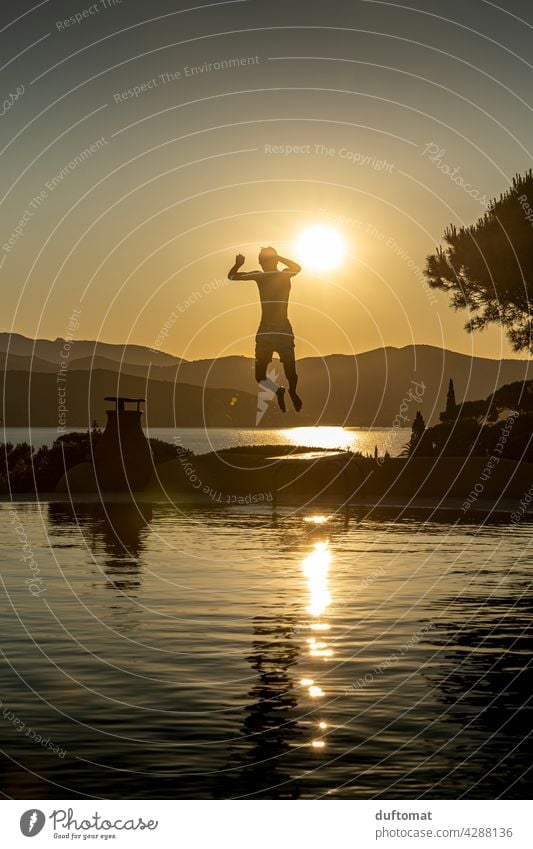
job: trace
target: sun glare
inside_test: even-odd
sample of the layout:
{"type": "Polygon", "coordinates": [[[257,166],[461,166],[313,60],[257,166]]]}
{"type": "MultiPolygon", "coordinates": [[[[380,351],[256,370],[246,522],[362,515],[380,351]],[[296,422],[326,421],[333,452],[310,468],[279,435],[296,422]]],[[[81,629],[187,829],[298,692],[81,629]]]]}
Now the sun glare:
{"type": "Polygon", "coordinates": [[[328,573],[331,560],[331,556],[327,542],[320,542],[315,544],[313,550],[302,563],[302,569],[305,577],[307,577],[310,596],[310,603],[307,609],[313,616],[317,617],[321,615],[329,604],[331,600],[328,585],[328,573]]]}
{"type": "Polygon", "coordinates": [[[299,427],[287,428],[282,431],[283,437],[296,446],[311,446],[323,449],[346,449],[352,446],[354,439],[354,433],[339,426],[317,426],[315,427],[299,427]]]}
{"type": "Polygon", "coordinates": [[[302,265],[306,271],[324,272],[334,270],[342,264],[346,251],[345,243],[340,233],[331,227],[323,225],[316,225],[303,230],[296,239],[294,250],[295,257],[302,265]]]}

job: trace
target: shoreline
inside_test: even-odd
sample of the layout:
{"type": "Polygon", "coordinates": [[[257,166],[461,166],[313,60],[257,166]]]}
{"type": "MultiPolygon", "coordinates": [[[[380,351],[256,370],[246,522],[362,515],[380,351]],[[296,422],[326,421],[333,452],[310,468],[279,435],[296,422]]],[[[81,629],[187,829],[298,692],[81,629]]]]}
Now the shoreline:
{"type": "MultiPolygon", "coordinates": [[[[173,498],[163,498],[160,493],[144,491],[132,494],[124,493],[80,493],[74,498],[67,493],[57,492],[44,493],[38,496],[34,493],[17,493],[11,498],[5,494],[0,495],[0,504],[45,504],[56,503],[69,504],[73,506],[87,504],[117,504],[121,503],[132,506],[139,504],[221,508],[246,508],[257,512],[278,513],[290,511],[297,512],[300,505],[296,502],[285,501],[275,506],[273,502],[251,503],[229,503],[222,501],[214,501],[207,496],[185,492],[173,493],[173,498]]],[[[521,503],[514,499],[480,499],[474,508],[466,512],[461,511],[463,500],[457,497],[435,498],[416,496],[411,498],[391,497],[387,498],[357,497],[346,503],[316,500],[305,504],[303,508],[306,512],[312,511],[314,506],[337,513],[348,512],[353,509],[367,508],[371,510],[415,510],[428,512],[443,511],[458,514],[466,519],[472,515],[478,514],[484,516],[488,514],[511,515],[521,503]]],[[[533,505],[523,513],[522,521],[533,521],[533,505]]]]}

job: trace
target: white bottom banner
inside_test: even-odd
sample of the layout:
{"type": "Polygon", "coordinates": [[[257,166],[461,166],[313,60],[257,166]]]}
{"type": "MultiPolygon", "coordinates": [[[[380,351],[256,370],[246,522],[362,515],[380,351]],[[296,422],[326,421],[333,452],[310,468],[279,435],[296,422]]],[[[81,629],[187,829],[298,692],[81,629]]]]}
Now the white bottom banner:
{"type": "Polygon", "coordinates": [[[184,801],[160,800],[104,801],[6,800],[1,803],[2,845],[9,848],[29,845],[28,841],[35,838],[35,848],[70,843],[127,847],[149,846],[160,847],[227,847],[231,849],[289,849],[300,845],[306,849],[324,849],[334,843],[344,849],[365,849],[371,847],[407,847],[411,849],[462,847],[500,847],[504,849],[531,849],[533,845],[532,829],[526,815],[531,803],[524,801],[349,801],[184,801]]]}

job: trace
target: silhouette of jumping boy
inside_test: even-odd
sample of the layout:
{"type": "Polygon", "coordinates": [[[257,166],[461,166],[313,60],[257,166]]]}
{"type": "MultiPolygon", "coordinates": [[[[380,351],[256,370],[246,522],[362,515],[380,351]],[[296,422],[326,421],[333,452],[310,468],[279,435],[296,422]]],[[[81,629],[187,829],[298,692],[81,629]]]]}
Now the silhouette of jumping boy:
{"type": "Polygon", "coordinates": [[[262,309],[261,320],[256,337],[255,356],[255,380],[266,390],[276,395],[280,409],[285,412],[285,389],[267,377],[267,368],[275,351],[279,354],[289,385],[289,395],[296,411],[300,411],[302,402],[296,391],[298,379],[296,369],[294,347],[294,334],[288,318],[288,304],[291,285],[291,278],[301,271],[301,266],[294,262],[278,255],[273,247],[263,247],[259,254],[259,261],[262,271],[239,272],[245,261],[243,254],[238,254],[234,265],[227,274],[231,281],[255,281],[258,286],[262,309]],[[285,268],[278,270],[278,263],[284,264],[285,268]]]}

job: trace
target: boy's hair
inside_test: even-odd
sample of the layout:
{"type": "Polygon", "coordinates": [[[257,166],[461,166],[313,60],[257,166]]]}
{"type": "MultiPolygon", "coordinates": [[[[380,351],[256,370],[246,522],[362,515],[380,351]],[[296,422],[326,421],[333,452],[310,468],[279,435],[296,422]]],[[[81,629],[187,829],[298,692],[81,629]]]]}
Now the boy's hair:
{"type": "Polygon", "coordinates": [[[262,247],[259,256],[259,261],[263,260],[270,259],[277,257],[277,252],[271,245],[266,247],[262,247]]]}

